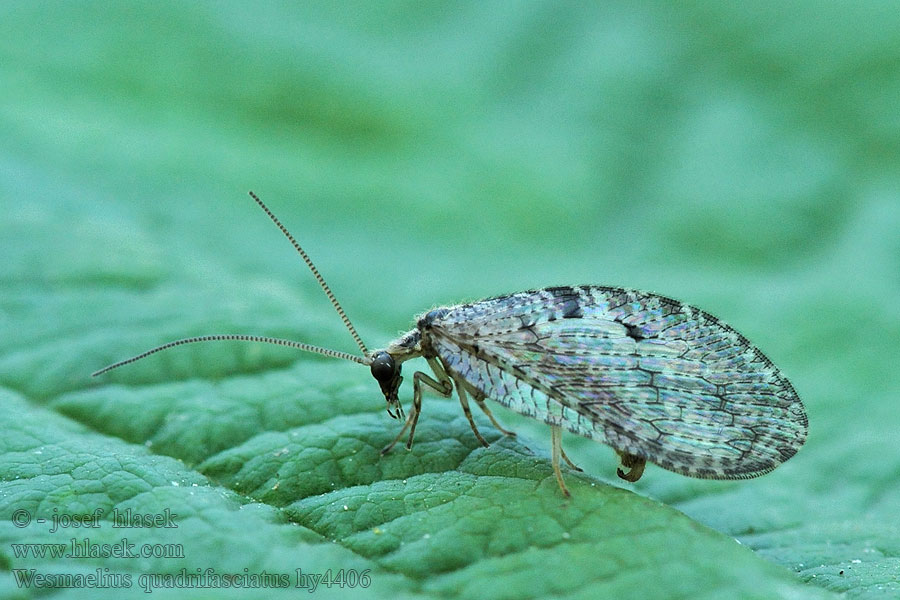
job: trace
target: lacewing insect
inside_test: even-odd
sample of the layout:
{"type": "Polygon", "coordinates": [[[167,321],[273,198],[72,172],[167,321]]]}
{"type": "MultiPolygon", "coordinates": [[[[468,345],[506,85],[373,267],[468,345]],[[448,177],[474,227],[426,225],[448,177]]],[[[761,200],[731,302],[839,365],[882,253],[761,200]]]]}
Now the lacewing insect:
{"type": "Polygon", "coordinates": [[[382,390],[390,417],[406,420],[398,435],[381,452],[386,453],[409,431],[406,447],[411,448],[426,386],[446,398],[455,391],[476,439],[487,446],[474,421],[468,402],[469,395],[498,431],[514,435],[500,426],[485,402],[486,398],[550,425],[553,469],[561,491],[568,496],[560,467],[560,458],[579,471],[560,446],[562,429],[611,445],[621,458],[618,476],[632,483],[640,478],[648,461],[680,474],[706,479],[744,479],[766,474],[794,455],[804,443],[808,428],[807,412],[792,386],[773,363],[741,334],[704,311],[657,294],[607,286],[550,287],[430,310],[418,318],[415,327],[382,349],[370,353],[334,295],[302,247],[263,202],[251,191],[252,198],[290,241],[314,275],[361,351],[361,356],[278,338],[235,334],[206,335],[173,341],[94,372],[95,376],[175,346],[198,342],[232,340],[277,344],[367,365],[382,390]],[[433,373],[414,371],[412,407],[406,417],[398,396],[403,362],[423,357],[433,373]]]}

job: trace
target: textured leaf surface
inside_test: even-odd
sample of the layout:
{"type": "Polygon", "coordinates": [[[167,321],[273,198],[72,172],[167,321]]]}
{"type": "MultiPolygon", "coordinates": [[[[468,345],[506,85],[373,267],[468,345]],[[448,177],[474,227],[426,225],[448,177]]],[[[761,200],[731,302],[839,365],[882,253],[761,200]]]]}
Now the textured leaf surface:
{"type": "MultiPolygon", "coordinates": [[[[141,575],[210,569],[223,573],[371,571],[367,588],[317,588],[316,595],[367,598],[648,598],[890,597],[900,593],[898,354],[900,334],[900,195],[895,166],[900,141],[896,110],[899,14],[891,3],[736,6],[714,3],[636,8],[546,4],[307,5],[303,10],[223,4],[4,3],[0,11],[0,370],[0,406],[6,416],[0,445],[0,596],[94,599],[98,590],[20,588],[13,569],[93,575],[99,569],[132,576],[136,598],[141,575]],[[371,347],[383,344],[430,307],[546,285],[593,283],[651,290],[698,305],[746,334],[790,377],[809,412],[810,438],[799,454],[768,476],[741,482],[697,481],[651,467],[634,487],[617,482],[611,449],[569,436],[563,444],[586,473],[566,475],[575,499],[563,502],[549,468],[547,428],[497,407],[496,414],[520,437],[504,440],[482,420],[491,448],[477,446],[456,402],[427,395],[413,450],[377,455],[398,430],[366,369],[270,347],[223,344],[180,348],[91,381],[94,369],[169,339],[210,332],[281,335],[352,352],[353,344],[292,249],[244,194],[258,191],[309,250],[371,347]],[[114,544],[127,537],[131,544],[183,544],[184,558],[24,558],[12,544],[81,541],[114,544]],[[51,534],[48,523],[16,527],[15,510],[46,519],[98,509],[177,514],[177,528],[68,528],[51,534]]],[[[221,597],[218,589],[157,589],[152,597],[221,597]]],[[[229,596],[260,598],[261,590],[242,588],[229,596]]]]}

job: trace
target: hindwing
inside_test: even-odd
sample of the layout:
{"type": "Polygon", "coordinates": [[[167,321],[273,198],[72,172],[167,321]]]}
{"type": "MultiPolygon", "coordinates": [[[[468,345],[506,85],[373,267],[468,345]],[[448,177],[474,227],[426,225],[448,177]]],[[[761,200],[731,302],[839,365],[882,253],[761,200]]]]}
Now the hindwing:
{"type": "Polygon", "coordinates": [[[808,425],[805,409],[790,383],[761,351],[730,327],[705,312],[663,296],[619,288],[586,286],[549,288],[509,295],[434,311],[422,333],[449,369],[485,396],[524,414],[604,442],[620,450],[646,459],[672,471],[703,478],[746,478],[766,473],[795,454],[805,440],[808,425]]]}

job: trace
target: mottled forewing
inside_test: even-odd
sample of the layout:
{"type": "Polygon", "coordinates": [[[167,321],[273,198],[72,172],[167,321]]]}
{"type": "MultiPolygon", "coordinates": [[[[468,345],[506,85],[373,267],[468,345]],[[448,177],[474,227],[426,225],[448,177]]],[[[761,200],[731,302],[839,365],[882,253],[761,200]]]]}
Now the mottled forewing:
{"type": "Polygon", "coordinates": [[[655,294],[615,288],[585,286],[537,290],[453,307],[431,323],[431,344],[452,371],[486,396],[519,412],[598,440],[679,473],[702,478],[744,478],[764,474],[792,456],[803,444],[807,431],[806,411],[789,382],[755,346],[729,327],[703,311],[655,294]]]}

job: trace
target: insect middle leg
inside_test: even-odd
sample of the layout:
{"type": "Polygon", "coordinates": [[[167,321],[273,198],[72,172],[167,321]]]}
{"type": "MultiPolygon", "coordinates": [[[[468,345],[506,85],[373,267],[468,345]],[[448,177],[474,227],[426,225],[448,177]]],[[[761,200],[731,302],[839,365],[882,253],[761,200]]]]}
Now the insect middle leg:
{"type": "Polygon", "coordinates": [[[465,389],[463,383],[457,378],[453,376],[453,380],[455,383],[458,397],[463,411],[475,436],[484,447],[490,446],[480,433],[476,425],[468,403],[465,389]]]}
{"type": "Polygon", "coordinates": [[[515,437],[517,433],[506,429],[499,424],[485,402],[483,397],[478,395],[474,395],[473,398],[482,411],[489,419],[494,427],[507,436],[515,437]]]}
{"type": "Polygon", "coordinates": [[[441,365],[436,358],[427,358],[428,363],[437,378],[433,378],[421,371],[415,372],[413,378],[413,403],[407,419],[402,428],[393,441],[381,450],[382,455],[390,451],[403,436],[406,430],[410,429],[408,440],[406,445],[407,449],[411,449],[416,426],[421,410],[422,384],[428,385],[443,397],[449,397],[453,390],[453,383],[441,365]]]}

